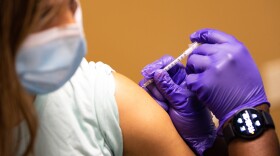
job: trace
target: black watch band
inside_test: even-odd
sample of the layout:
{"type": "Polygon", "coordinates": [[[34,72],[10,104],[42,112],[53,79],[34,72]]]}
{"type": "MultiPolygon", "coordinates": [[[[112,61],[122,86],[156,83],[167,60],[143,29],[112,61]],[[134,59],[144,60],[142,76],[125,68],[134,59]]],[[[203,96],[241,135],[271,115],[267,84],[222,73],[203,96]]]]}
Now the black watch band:
{"type": "Polygon", "coordinates": [[[273,120],[270,114],[264,111],[255,109],[253,108],[245,108],[236,113],[233,118],[229,121],[228,125],[223,129],[223,135],[225,139],[226,142],[228,143],[234,139],[236,138],[240,138],[248,140],[252,140],[257,138],[262,135],[262,134],[266,129],[270,128],[274,128],[274,125],[273,120]]]}

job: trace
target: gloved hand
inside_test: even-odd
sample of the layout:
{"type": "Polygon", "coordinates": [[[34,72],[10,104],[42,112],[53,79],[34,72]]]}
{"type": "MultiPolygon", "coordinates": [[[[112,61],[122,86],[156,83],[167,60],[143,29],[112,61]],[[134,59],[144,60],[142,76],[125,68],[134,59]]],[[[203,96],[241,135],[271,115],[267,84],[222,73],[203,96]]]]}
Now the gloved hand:
{"type": "Polygon", "coordinates": [[[142,74],[145,78],[139,83],[141,87],[148,79],[154,79],[154,83],[147,86],[146,90],[168,113],[174,125],[181,136],[188,144],[192,148],[201,156],[205,150],[212,146],[214,142],[216,137],[216,133],[214,124],[212,120],[212,116],[207,108],[197,100],[196,96],[192,92],[187,89],[186,84],[186,75],[185,68],[182,64],[178,64],[171,69],[167,73],[163,68],[168,64],[174,60],[171,56],[166,56],[149,65],[142,70],[142,74]]]}
{"type": "Polygon", "coordinates": [[[195,49],[188,58],[186,69],[188,74],[187,79],[187,85],[190,90],[196,93],[200,101],[204,103],[213,113],[219,120],[220,124],[218,130],[224,123],[228,119],[237,111],[245,107],[253,107],[265,103],[269,104],[264,89],[261,77],[256,65],[245,46],[235,38],[232,36],[216,30],[210,29],[203,29],[191,35],[191,41],[202,43],[202,45],[195,49]]]}

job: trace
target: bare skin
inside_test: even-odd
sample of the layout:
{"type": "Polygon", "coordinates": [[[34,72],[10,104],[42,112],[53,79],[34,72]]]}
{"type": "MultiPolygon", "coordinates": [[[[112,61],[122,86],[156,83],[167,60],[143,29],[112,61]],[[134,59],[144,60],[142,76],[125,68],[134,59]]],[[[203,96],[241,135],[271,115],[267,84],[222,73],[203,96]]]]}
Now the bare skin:
{"type": "MultiPolygon", "coordinates": [[[[168,115],[148,94],[132,81],[117,73],[115,73],[116,88],[116,92],[115,94],[118,106],[120,118],[120,125],[123,133],[124,155],[155,155],[168,156],[172,155],[181,156],[194,155],[194,154],[181,138],[174,127],[168,115]]],[[[275,131],[271,129],[267,131],[258,139],[251,141],[246,141],[239,139],[234,140],[229,144],[228,149],[229,155],[252,155],[256,156],[261,155],[267,155],[274,156],[280,155],[279,144],[275,131]]],[[[75,9],[71,6],[65,5],[64,11],[61,12],[49,25],[45,26],[43,30],[56,26],[60,26],[76,22],[72,16],[75,9]]]]}
{"type": "Polygon", "coordinates": [[[120,123],[123,134],[124,144],[124,155],[152,155],[169,156],[173,155],[180,156],[194,155],[190,149],[185,143],[177,132],[173,125],[171,120],[168,115],[147,93],[137,85],[133,82],[125,77],[119,74],[115,73],[116,87],[116,98],[118,105],[120,117],[120,123]]]}
{"type": "MultiPolygon", "coordinates": [[[[115,95],[118,106],[120,118],[120,126],[122,130],[124,147],[123,151],[124,155],[144,155],[148,156],[150,155],[154,156],[158,155],[163,156],[168,156],[172,155],[181,156],[195,155],[182,139],[178,133],[173,125],[171,120],[168,115],[147,93],[136,84],[132,81],[118,73],[114,73],[116,85],[116,91],[115,95]]],[[[73,8],[66,5],[65,10],[54,19],[52,23],[44,28],[43,30],[56,26],[61,26],[75,22],[73,15],[73,8]]],[[[32,97],[35,99],[35,96],[32,97]]]]}
{"type": "MultiPolygon", "coordinates": [[[[280,151],[279,142],[276,133],[274,129],[269,129],[263,133],[260,137],[254,140],[249,141],[240,139],[236,139],[231,142],[228,146],[228,151],[230,156],[236,156],[234,155],[243,156],[278,156],[280,155],[280,151]]],[[[269,112],[269,107],[265,104],[261,105],[256,107],[256,108],[264,111],[269,112]]]]}
{"type": "Polygon", "coordinates": [[[279,144],[275,131],[273,129],[269,129],[271,130],[268,130],[259,138],[253,141],[246,141],[239,139],[237,139],[231,142],[228,147],[229,151],[229,155],[232,156],[238,155],[239,156],[278,156],[280,155],[279,144]]]}

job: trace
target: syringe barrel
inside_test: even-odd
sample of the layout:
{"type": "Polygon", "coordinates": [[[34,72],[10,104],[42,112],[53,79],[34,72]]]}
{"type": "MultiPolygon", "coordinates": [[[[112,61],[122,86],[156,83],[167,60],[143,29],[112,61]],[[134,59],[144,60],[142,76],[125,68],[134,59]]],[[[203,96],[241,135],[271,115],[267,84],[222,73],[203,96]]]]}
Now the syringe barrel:
{"type": "MultiPolygon", "coordinates": [[[[179,62],[181,61],[190,54],[193,50],[197,48],[200,44],[196,42],[195,42],[191,44],[190,44],[188,49],[184,51],[181,55],[174,60],[165,67],[163,69],[167,71],[171,69],[173,67],[179,62]]],[[[142,85],[143,88],[146,87],[152,83],[153,83],[153,79],[151,79],[147,81],[142,85]]]]}

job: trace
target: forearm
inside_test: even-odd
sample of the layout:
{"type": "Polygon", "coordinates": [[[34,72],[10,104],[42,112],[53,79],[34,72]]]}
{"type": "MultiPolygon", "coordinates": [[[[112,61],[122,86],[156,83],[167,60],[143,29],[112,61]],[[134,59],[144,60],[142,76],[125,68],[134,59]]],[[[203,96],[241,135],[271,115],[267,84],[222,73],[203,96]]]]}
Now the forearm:
{"type": "MultiPolygon", "coordinates": [[[[259,138],[252,140],[246,140],[238,138],[235,139],[229,143],[228,147],[229,155],[238,155],[243,156],[241,155],[251,156],[249,155],[256,156],[262,156],[267,155],[272,156],[276,156],[280,155],[279,141],[278,140],[275,130],[272,128],[265,130],[264,132],[259,138]]],[[[263,104],[256,107],[257,109],[262,110],[269,113],[269,108],[267,104],[263,104]]]]}
{"type": "Polygon", "coordinates": [[[221,136],[217,136],[217,137],[212,147],[206,150],[204,153],[205,156],[218,156],[216,155],[223,156],[227,156],[228,154],[228,147],[223,137],[221,136]]]}
{"type": "Polygon", "coordinates": [[[266,131],[265,130],[264,134],[257,139],[252,141],[248,141],[240,139],[236,139],[231,142],[228,147],[229,155],[232,156],[237,156],[235,155],[242,156],[279,156],[280,154],[279,143],[274,129],[270,129],[266,131]]]}

